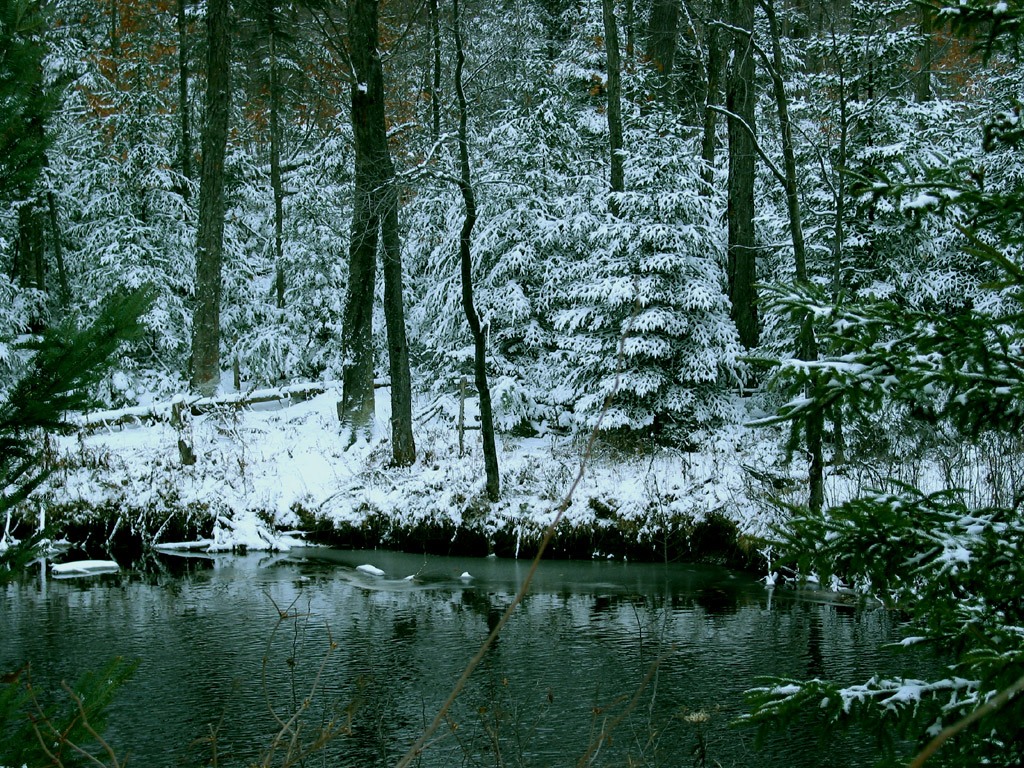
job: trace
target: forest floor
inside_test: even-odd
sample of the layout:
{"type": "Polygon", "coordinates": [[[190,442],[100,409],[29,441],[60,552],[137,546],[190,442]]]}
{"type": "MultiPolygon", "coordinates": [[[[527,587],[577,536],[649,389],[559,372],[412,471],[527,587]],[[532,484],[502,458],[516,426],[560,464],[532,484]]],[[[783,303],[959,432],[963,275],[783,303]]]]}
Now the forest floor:
{"type": "MultiPolygon", "coordinates": [[[[363,548],[379,547],[443,554],[530,556],[580,469],[587,439],[559,434],[529,437],[498,435],[501,499],[493,504],[485,500],[479,430],[467,430],[460,452],[456,397],[421,398],[415,410],[417,462],[409,467],[390,466],[388,389],[377,389],[377,419],[372,433],[346,449],[336,416],[337,390],[329,387],[308,399],[272,401],[244,407],[229,403],[202,413],[172,425],[170,403],[90,415],[90,429],[52,440],[48,452],[55,471],[34,498],[37,509],[64,536],[93,556],[119,548],[190,541],[209,549],[284,549],[302,539],[363,548]],[[183,465],[179,439],[192,446],[196,463],[183,465]],[[160,417],[134,422],[138,414],[160,417]]],[[[806,493],[806,462],[785,460],[780,430],[735,426],[716,431],[693,451],[648,445],[639,450],[598,441],[550,551],[552,556],[720,562],[765,571],[768,564],[762,541],[782,513],[768,498],[774,496],[797,504],[806,493]]],[[[828,487],[830,495],[846,495],[834,476],[828,487]]],[[[466,423],[473,424],[472,401],[467,401],[466,423]]]]}

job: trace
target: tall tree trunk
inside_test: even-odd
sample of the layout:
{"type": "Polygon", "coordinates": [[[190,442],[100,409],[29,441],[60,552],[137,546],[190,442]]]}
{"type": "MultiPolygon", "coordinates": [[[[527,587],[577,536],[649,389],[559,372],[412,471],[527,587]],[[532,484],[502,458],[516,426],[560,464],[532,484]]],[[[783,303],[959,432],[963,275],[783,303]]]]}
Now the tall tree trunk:
{"type": "Polygon", "coordinates": [[[432,81],[430,89],[431,116],[432,120],[431,131],[432,141],[436,143],[440,136],[440,98],[442,62],[441,57],[441,45],[438,0],[430,0],[429,8],[431,33],[432,63],[432,81]]]}
{"type": "Polygon", "coordinates": [[[479,396],[487,495],[493,502],[499,498],[500,486],[490,393],[486,371],[486,335],[474,306],[471,267],[471,236],[477,217],[476,204],[470,169],[467,132],[468,108],[463,85],[463,72],[465,64],[464,50],[460,27],[459,0],[453,0],[453,20],[456,54],[455,84],[459,114],[458,140],[460,168],[459,188],[462,194],[466,210],[464,222],[460,235],[460,255],[463,305],[474,343],[474,374],[479,396]]]}
{"type": "Polygon", "coordinates": [[[52,241],[54,258],[58,273],[59,291],[59,302],[61,307],[66,309],[71,299],[68,277],[63,252],[61,232],[59,226],[55,198],[52,190],[47,190],[47,197],[50,231],[52,241]]]}
{"type": "Polygon", "coordinates": [[[655,69],[660,74],[664,86],[667,87],[668,79],[673,71],[679,24],[680,0],[653,0],[648,30],[647,55],[655,69]]]}
{"type": "MultiPolygon", "coordinates": [[[[768,18],[772,49],[772,63],[771,74],[779,118],[782,143],[786,200],[794,255],[796,278],[798,283],[806,285],[808,281],[805,246],[797,181],[795,155],[784,78],[783,60],[778,25],[772,0],[763,0],[762,4],[768,18]]],[[[809,457],[809,508],[819,512],[823,503],[823,488],[824,474],[822,436],[824,431],[823,416],[820,411],[815,411],[806,419],[805,428],[809,457]]],[[[798,356],[805,361],[817,360],[818,352],[812,317],[808,314],[802,321],[798,341],[798,356]]]]}
{"type": "Polygon", "coordinates": [[[352,440],[358,431],[369,429],[374,410],[372,320],[379,222],[375,191],[377,186],[379,158],[373,153],[377,143],[375,113],[380,112],[383,121],[384,99],[382,80],[373,76],[373,61],[377,56],[377,6],[373,0],[348,0],[348,15],[350,48],[355,78],[352,87],[351,115],[355,153],[355,194],[349,255],[349,279],[343,318],[342,349],[344,362],[342,399],[338,406],[339,420],[352,431],[352,440]]]}
{"type": "Polygon", "coordinates": [[[729,294],[732,305],[731,313],[737,327],[741,343],[748,349],[757,347],[759,335],[756,288],[756,250],[754,233],[755,127],[754,113],[755,91],[752,34],[754,18],[754,0],[729,0],[729,15],[731,25],[747,32],[734,32],[733,59],[727,83],[728,134],[729,140],[728,219],[728,262],[727,266],[729,294]]]}
{"type": "Polygon", "coordinates": [[[711,195],[717,142],[716,129],[716,113],[713,108],[720,103],[722,56],[719,43],[720,35],[716,22],[722,21],[722,0],[711,0],[707,38],[707,70],[706,95],[703,119],[702,152],[703,168],[701,175],[705,185],[701,192],[706,195],[711,195]]]}
{"type": "MultiPolygon", "coordinates": [[[[366,179],[365,168],[361,175],[360,143],[356,142],[356,178],[349,253],[348,282],[343,318],[342,349],[344,362],[342,398],[337,407],[339,420],[351,431],[350,439],[354,440],[357,432],[369,430],[374,410],[374,353],[372,337],[372,315],[375,284],[379,218],[375,212],[375,201],[373,193],[374,178],[366,179]]],[[[353,111],[353,123],[357,122],[355,105],[353,111]]]]}
{"type": "Polygon", "coordinates": [[[275,287],[277,307],[282,310],[285,306],[285,275],[283,257],[283,202],[284,196],[281,172],[281,140],[280,109],[281,95],[280,74],[277,59],[277,48],[276,19],[272,19],[269,31],[270,105],[270,148],[271,182],[274,210],[274,247],[275,269],[275,287]]]}
{"type": "Polygon", "coordinates": [[[18,240],[16,257],[14,261],[14,276],[23,287],[45,291],[45,261],[44,232],[42,215],[35,200],[23,204],[18,210],[18,240]]]}
{"type": "MultiPolygon", "coordinates": [[[[189,69],[186,6],[186,0],[178,0],[177,11],[179,82],[180,154],[179,162],[181,172],[186,181],[192,178],[192,165],[191,110],[188,92],[190,73],[189,69]]],[[[189,188],[186,182],[181,188],[182,195],[187,201],[189,194],[189,188]]]]}
{"type": "Polygon", "coordinates": [[[624,191],[623,130],[621,112],[621,67],[617,24],[614,8],[614,0],[602,0],[602,8],[607,64],[608,85],[607,89],[608,101],[607,113],[609,132],[610,156],[610,188],[612,196],[608,205],[613,215],[618,216],[618,205],[615,195],[624,191]]]}
{"type": "Polygon", "coordinates": [[[383,247],[384,309],[387,332],[392,413],[391,421],[393,458],[396,465],[407,466],[414,463],[416,454],[412,428],[412,408],[411,381],[404,313],[403,288],[403,276],[398,211],[399,207],[398,192],[389,162],[389,175],[391,180],[382,187],[382,199],[381,238],[383,247]]]}
{"type": "Polygon", "coordinates": [[[120,35],[120,16],[118,0],[110,0],[109,36],[111,47],[111,55],[115,58],[119,58],[121,54],[120,35]]]}
{"type": "Polygon", "coordinates": [[[921,6],[919,10],[920,14],[920,27],[922,38],[921,46],[918,53],[918,70],[915,80],[915,100],[920,103],[930,100],[932,95],[931,79],[932,71],[932,60],[934,56],[934,45],[932,35],[932,22],[929,9],[921,6]]]}
{"type": "Polygon", "coordinates": [[[220,311],[224,221],[225,214],[224,170],[230,111],[230,0],[208,0],[207,21],[207,85],[204,128],[202,134],[202,159],[200,173],[200,192],[197,243],[196,304],[193,322],[192,353],[192,386],[201,393],[208,395],[215,392],[220,382],[220,311]]]}
{"type": "Polygon", "coordinates": [[[383,78],[378,45],[378,12],[376,0],[349,0],[348,11],[350,47],[355,77],[352,92],[352,119],[355,148],[356,203],[353,215],[349,267],[349,284],[345,308],[342,347],[346,362],[343,374],[343,395],[338,407],[339,419],[355,432],[368,427],[374,410],[372,323],[376,253],[379,227],[384,248],[385,310],[391,379],[393,461],[400,466],[415,462],[411,409],[411,386],[404,316],[403,287],[398,219],[398,197],[387,140],[383,78]]]}
{"type": "Polygon", "coordinates": [[[625,13],[624,24],[626,35],[626,54],[627,62],[632,62],[635,55],[635,0],[625,0],[625,13]]]}
{"type": "MultiPolygon", "coordinates": [[[[837,161],[839,172],[835,174],[835,203],[836,209],[832,253],[832,303],[837,306],[839,302],[842,288],[843,260],[843,246],[845,238],[845,219],[846,203],[845,172],[848,162],[849,115],[846,85],[843,63],[837,56],[839,83],[838,100],[839,98],[840,122],[839,148],[837,161]]],[[[836,465],[845,464],[845,438],[843,430],[843,416],[841,406],[837,403],[832,411],[833,427],[833,460],[836,465]]],[[[835,52],[838,48],[833,27],[832,32],[832,44],[835,52]]]]}

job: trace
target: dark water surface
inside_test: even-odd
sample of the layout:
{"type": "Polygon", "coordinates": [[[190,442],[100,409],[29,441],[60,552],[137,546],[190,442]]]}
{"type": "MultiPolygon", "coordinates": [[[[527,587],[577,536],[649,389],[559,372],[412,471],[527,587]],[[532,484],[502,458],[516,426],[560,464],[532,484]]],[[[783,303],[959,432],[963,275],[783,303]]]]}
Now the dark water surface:
{"type": "MultiPolygon", "coordinates": [[[[255,763],[280,728],[268,711],[269,703],[283,720],[307,697],[302,737],[310,737],[330,719],[351,717],[351,727],[304,766],[392,766],[434,715],[464,666],[510,601],[529,564],[523,561],[428,557],[391,553],[304,549],[285,554],[206,558],[162,557],[163,574],[126,573],[60,581],[42,574],[0,588],[0,673],[30,662],[34,686],[49,691],[120,654],[142,663],[113,706],[107,737],[119,751],[130,749],[129,767],[198,766],[212,762],[208,737],[214,728],[220,767],[255,763]],[[383,569],[386,576],[376,577],[354,570],[365,562],[383,569]]],[[[421,766],[573,766],[605,726],[625,711],[657,658],[664,656],[647,686],[598,753],[593,765],[852,766],[872,764],[869,740],[858,735],[832,738],[821,747],[818,734],[797,728],[753,751],[753,731],[726,727],[743,709],[742,692],[764,673],[863,682],[876,670],[898,675],[913,660],[879,647],[899,638],[894,616],[881,610],[855,610],[813,593],[766,589],[749,575],[703,566],[554,561],[543,563],[530,593],[485,659],[451,713],[452,727],[422,756],[421,766]]]]}

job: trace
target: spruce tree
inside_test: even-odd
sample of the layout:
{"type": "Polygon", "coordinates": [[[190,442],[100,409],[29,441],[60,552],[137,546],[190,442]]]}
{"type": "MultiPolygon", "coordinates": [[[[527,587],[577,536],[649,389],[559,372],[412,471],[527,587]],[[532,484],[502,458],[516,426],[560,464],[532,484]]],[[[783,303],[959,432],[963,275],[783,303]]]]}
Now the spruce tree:
{"type": "MultiPolygon", "coordinates": [[[[853,721],[865,722],[893,752],[897,736],[916,740],[914,767],[937,753],[935,762],[948,765],[1019,765],[1024,759],[1024,682],[1024,524],[1019,487],[1014,498],[976,504],[966,492],[953,488],[931,493],[889,479],[887,489],[872,490],[823,512],[791,507],[792,518],[779,530],[777,543],[796,571],[853,585],[906,616],[908,637],[902,645],[933,650],[946,670],[930,679],[872,677],[861,684],[844,686],[830,681],[774,678],[749,693],[752,709],[748,719],[767,727],[784,723],[799,714],[817,719],[826,731],[853,721]]],[[[1024,423],[1024,243],[1020,233],[1024,204],[1019,185],[1003,188],[985,184],[973,156],[961,160],[905,162],[901,179],[875,169],[862,174],[854,191],[861,199],[881,201],[910,215],[909,227],[926,218],[945,217],[966,238],[966,251],[980,269],[998,269],[1002,278],[988,287],[989,300],[958,309],[865,299],[837,306],[821,287],[776,288],[773,305],[795,318],[814,313],[829,353],[815,366],[793,360],[776,360],[774,381],[793,397],[771,421],[793,421],[839,408],[854,416],[895,404],[915,423],[944,425],[965,442],[980,437],[1018,434],[1024,423]]],[[[1015,45],[1024,17],[1020,2],[992,5],[970,2],[944,9],[935,18],[952,23],[955,31],[985,29],[986,56],[1007,40],[1015,45]]],[[[1023,133],[1013,110],[994,115],[985,130],[986,150],[1019,153],[1023,133]]],[[[906,756],[889,755],[903,765],[906,756]]]]}

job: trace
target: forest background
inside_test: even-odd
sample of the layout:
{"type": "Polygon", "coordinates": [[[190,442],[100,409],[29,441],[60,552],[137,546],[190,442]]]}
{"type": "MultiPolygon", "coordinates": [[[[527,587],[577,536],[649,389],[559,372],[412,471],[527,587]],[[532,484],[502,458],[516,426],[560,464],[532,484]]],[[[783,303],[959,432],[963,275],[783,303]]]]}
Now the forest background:
{"type": "Polygon", "coordinates": [[[16,340],[75,319],[109,321],[110,297],[144,288],[143,316],[100,391],[111,410],[85,417],[81,431],[17,470],[53,481],[20,512],[4,495],[5,530],[57,510],[67,523],[103,524],[108,545],[123,526],[158,540],[190,487],[196,514],[175,532],[210,534],[210,548],[273,540],[287,524],[372,529],[373,543],[401,543],[376,513],[414,508],[406,529],[422,545],[425,519],[448,535],[478,524],[481,545],[517,554],[526,518],[540,531],[554,513],[534,510],[538,484],[565,489],[555,445],[579,448],[593,434],[625,473],[605,475],[567,520],[577,530],[612,530],[669,559],[672,526],[700,553],[721,526],[749,536],[772,570],[776,545],[793,571],[869,593],[908,619],[907,645],[930,645],[950,664],[944,680],[879,680],[841,689],[822,681],[775,680],[752,693],[752,717],[773,724],[806,707],[830,724],[866,717],[883,737],[894,720],[921,742],[963,764],[1020,762],[1022,474],[1019,438],[1024,390],[1021,246],[1020,79],[1016,48],[1022,15],[1019,4],[805,3],[579,3],[511,2],[489,6],[391,3],[144,5],[3,0],[0,6],[0,257],[0,364],[6,404],[32,402],[31,358],[16,340]],[[364,468],[311,507],[255,508],[252,529],[215,507],[226,487],[253,503],[255,444],[274,444],[264,463],[358,460],[364,468]],[[232,406],[319,392],[333,403],[327,429],[321,404],[306,407],[278,434],[232,406]],[[455,454],[452,408],[472,371],[484,463],[455,454]],[[720,492],[721,461],[746,483],[742,500],[720,492]],[[163,431],[113,431],[127,422],[165,419],[163,431]],[[390,427],[373,415],[387,413],[375,381],[388,383],[390,427]],[[639,454],[647,474],[624,483],[639,454]],[[304,443],[315,421],[324,443],[304,443]],[[629,484],[645,486],[629,510],[629,484]],[[139,504],[127,522],[123,500],[139,504]],[[500,456],[489,421],[503,436],[500,456]]]}
{"type": "MultiPolygon", "coordinates": [[[[909,3],[706,3],[665,0],[636,4],[530,2],[463,8],[459,38],[453,10],[435,3],[225,4],[53,3],[6,0],[3,9],[4,185],[0,223],[0,372],[9,392],[27,364],[13,340],[71,317],[91,318],[112,292],[148,287],[154,302],[100,392],[106,406],[130,417],[184,410],[153,407],[189,392],[318,391],[301,383],[335,383],[349,444],[370,431],[375,381],[391,384],[390,464],[413,464],[412,399],[454,422],[457,396],[470,374],[470,423],[479,414],[490,500],[500,497],[498,469],[488,421],[510,436],[586,435],[596,425],[612,453],[736,454],[735,469],[755,498],[782,495],[820,509],[831,475],[835,502],[888,477],[963,486],[997,503],[1011,502],[1017,482],[1015,436],[996,430],[972,437],[904,401],[863,408],[853,398],[795,417],[808,383],[799,376],[842,350],[828,338],[864,303],[883,301],[951,317],[1006,318],[1014,305],[1006,290],[991,290],[1003,268],[984,251],[954,186],[928,185],[937,168],[958,167],[987,190],[1013,190],[1021,171],[1013,146],[995,139],[1016,125],[1017,66],[1012,51],[977,49],[994,25],[953,36],[940,9],[909,3]],[[750,438],[743,424],[771,417],[789,399],[790,435],[750,438]]],[[[594,521],[618,514],[621,501],[598,494],[589,501],[594,521]]],[[[174,426],[182,465],[195,461],[189,425],[174,426]]],[[[717,492],[702,514],[735,501],[717,492]]]]}

